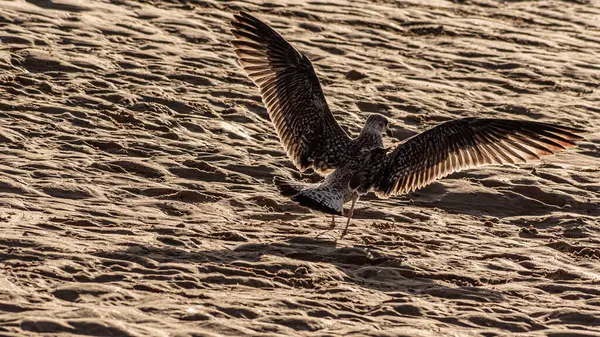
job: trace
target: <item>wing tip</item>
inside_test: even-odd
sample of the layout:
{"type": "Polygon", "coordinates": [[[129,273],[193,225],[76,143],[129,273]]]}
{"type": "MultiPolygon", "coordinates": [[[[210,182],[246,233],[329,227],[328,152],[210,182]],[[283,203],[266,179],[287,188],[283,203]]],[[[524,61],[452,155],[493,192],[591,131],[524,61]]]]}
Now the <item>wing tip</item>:
{"type": "Polygon", "coordinates": [[[556,128],[558,128],[567,132],[573,133],[575,136],[580,137],[575,134],[578,134],[587,133],[588,131],[584,129],[576,127],[564,126],[560,126],[556,128]]]}
{"type": "Polygon", "coordinates": [[[243,10],[240,10],[233,14],[234,19],[237,21],[243,21],[249,19],[255,19],[254,17],[247,12],[243,10]]]}
{"type": "Polygon", "coordinates": [[[229,23],[234,26],[239,25],[246,25],[255,29],[261,29],[261,26],[265,26],[268,27],[268,25],[260,20],[256,17],[244,11],[239,11],[233,15],[233,19],[229,23]]]}

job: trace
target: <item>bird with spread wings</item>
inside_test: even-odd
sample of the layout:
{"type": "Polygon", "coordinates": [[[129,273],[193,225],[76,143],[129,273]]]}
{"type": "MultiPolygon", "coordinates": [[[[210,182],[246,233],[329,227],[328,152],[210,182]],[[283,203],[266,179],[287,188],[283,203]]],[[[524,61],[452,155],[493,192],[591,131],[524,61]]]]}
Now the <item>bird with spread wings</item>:
{"type": "Polygon", "coordinates": [[[350,138],[336,121],[326,101],[317,76],[310,60],[296,49],[270,26],[249,14],[242,12],[234,16],[232,33],[236,38],[232,41],[239,63],[251,80],[257,85],[276,132],[291,161],[302,172],[310,168],[327,176],[320,184],[306,184],[275,177],[275,183],[281,192],[304,206],[333,215],[330,230],[335,227],[335,215],[342,215],[344,202],[352,201],[346,225],[341,237],[346,235],[355,204],[360,195],[373,191],[378,196],[384,198],[417,190],[454,172],[490,164],[524,163],[576,145],[574,141],[584,139],[576,134],[585,132],[576,128],[531,121],[479,118],[464,118],[448,121],[403,141],[392,151],[383,148],[383,133],[389,124],[387,118],[378,114],[369,115],[358,137],[350,138]]]}

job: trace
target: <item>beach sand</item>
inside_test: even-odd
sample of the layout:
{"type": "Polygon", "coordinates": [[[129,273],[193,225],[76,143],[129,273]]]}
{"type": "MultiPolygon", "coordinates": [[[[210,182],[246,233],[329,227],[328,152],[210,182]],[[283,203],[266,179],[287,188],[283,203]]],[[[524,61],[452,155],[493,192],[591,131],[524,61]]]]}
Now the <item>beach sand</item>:
{"type": "MultiPolygon", "coordinates": [[[[129,1],[28,0],[0,2],[0,336],[354,336],[600,336],[600,3],[596,1],[343,1],[129,1]],[[255,87],[236,64],[229,31],[232,14],[244,9],[269,23],[313,61],[330,106],[342,127],[355,137],[369,113],[378,112],[390,118],[391,133],[385,137],[386,147],[442,122],[468,116],[534,120],[587,129],[578,147],[533,164],[483,168],[454,174],[414,193],[382,201],[369,194],[358,201],[349,235],[341,241],[314,238],[331,220],[297,205],[279,194],[271,181],[276,175],[316,182],[321,178],[314,174],[300,176],[284,153],[255,87]]],[[[345,220],[338,217],[338,230],[331,233],[337,238],[345,220]]]]}

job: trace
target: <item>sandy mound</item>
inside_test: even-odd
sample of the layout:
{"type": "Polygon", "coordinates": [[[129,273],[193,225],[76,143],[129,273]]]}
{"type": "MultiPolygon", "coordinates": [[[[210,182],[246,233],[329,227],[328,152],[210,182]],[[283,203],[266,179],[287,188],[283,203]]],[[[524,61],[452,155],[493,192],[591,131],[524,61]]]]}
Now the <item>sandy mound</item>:
{"type": "Polygon", "coordinates": [[[0,221],[1,225],[0,334],[4,336],[52,335],[135,336],[401,336],[489,336],[525,333],[529,336],[600,336],[600,5],[594,1],[518,2],[467,1],[345,2],[268,2],[263,4],[228,1],[28,1],[0,1],[0,221]],[[329,102],[341,125],[354,136],[369,112],[380,112],[392,119],[388,146],[443,121],[462,116],[519,118],[559,123],[591,130],[577,148],[534,165],[488,168],[455,174],[418,192],[391,200],[360,199],[349,236],[337,243],[313,239],[329,219],[298,206],[278,194],[271,182],[274,175],[300,177],[284,154],[254,86],[235,65],[228,24],[232,14],[242,8],[269,22],[313,59],[329,102]]]}

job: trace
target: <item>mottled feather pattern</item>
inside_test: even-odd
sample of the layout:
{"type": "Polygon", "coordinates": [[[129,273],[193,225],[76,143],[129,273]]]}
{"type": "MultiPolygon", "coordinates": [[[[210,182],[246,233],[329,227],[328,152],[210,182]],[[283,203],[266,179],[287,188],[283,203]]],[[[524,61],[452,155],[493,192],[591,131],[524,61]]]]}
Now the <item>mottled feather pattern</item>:
{"type": "Polygon", "coordinates": [[[292,199],[301,205],[309,208],[318,210],[322,212],[334,215],[343,215],[343,209],[344,199],[340,191],[326,186],[322,186],[312,189],[304,190],[293,196],[292,199]]]}
{"type": "Polygon", "coordinates": [[[320,173],[332,171],[320,185],[310,185],[290,182],[277,178],[275,183],[282,193],[305,206],[332,214],[341,214],[344,203],[372,190],[381,198],[416,190],[454,172],[489,164],[519,163],[537,159],[574,145],[574,141],[583,139],[575,134],[584,131],[578,129],[530,121],[477,118],[464,118],[444,123],[402,142],[390,154],[383,147],[382,133],[388,126],[388,119],[378,114],[369,115],[359,135],[354,139],[349,138],[336,121],[328,106],[311,62],[269,26],[248,14],[242,13],[234,16],[232,32],[236,38],[232,43],[241,66],[258,87],[278,135],[291,160],[300,171],[311,168],[320,173]]]}
{"type": "Polygon", "coordinates": [[[341,215],[343,210],[343,204],[350,200],[354,192],[350,187],[349,182],[353,175],[360,166],[362,162],[361,160],[350,160],[342,167],[327,176],[322,183],[316,184],[305,184],[292,182],[280,177],[274,177],[274,183],[284,196],[291,196],[292,200],[296,201],[304,206],[330,214],[341,215]]]}
{"type": "Polygon", "coordinates": [[[334,185],[325,183],[319,184],[307,184],[299,183],[277,176],[274,179],[274,183],[282,195],[289,197],[293,200],[306,207],[319,210],[328,214],[341,215],[343,210],[344,196],[339,187],[334,185]]]}
{"type": "Polygon", "coordinates": [[[322,173],[335,168],[345,161],[351,140],[337,123],[328,106],[312,64],[306,56],[300,53],[280,35],[263,22],[245,12],[234,16],[232,33],[237,38],[232,42],[240,64],[260,90],[263,101],[266,106],[277,133],[288,155],[298,169],[302,171],[311,167],[322,173]]]}
{"type": "Polygon", "coordinates": [[[368,192],[373,185],[379,178],[377,175],[383,171],[382,168],[386,162],[386,154],[389,149],[385,149],[382,147],[375,147],[366,152],[364,157],[356,161],[360,163],[360,165],[353,173],[349,182],[349,187],[352,191],[357,190],[359,194],[364,194],[368,192]]]}
{"type": "Polygon", "coordinates": [[[436,180],[455,172],[488,164],[502,164],[524,162],[537,159],[575,145],[573,141],[583,139],[575,134],[583,132],[577,129],[536,122],[495,119],[464,118],[444,123],[409,139],[400,145],[377,165],[377,170],[370,173],[379,177],[372,188],[381,197],[410,192],[420,188],[436,180]]]}

